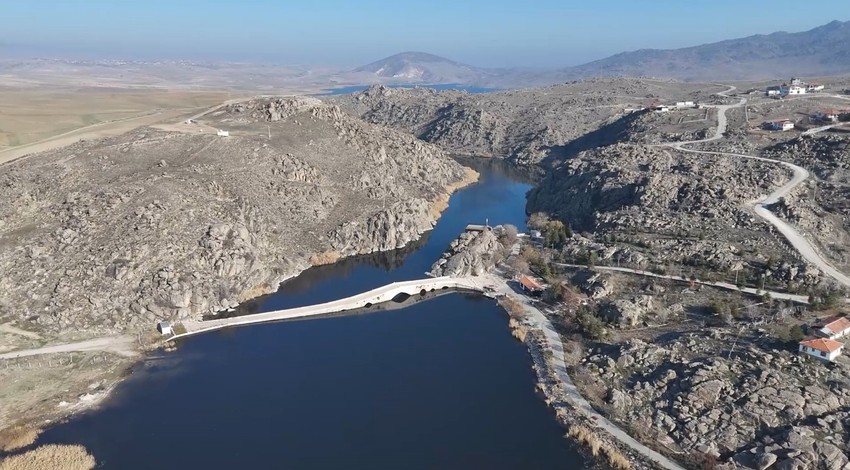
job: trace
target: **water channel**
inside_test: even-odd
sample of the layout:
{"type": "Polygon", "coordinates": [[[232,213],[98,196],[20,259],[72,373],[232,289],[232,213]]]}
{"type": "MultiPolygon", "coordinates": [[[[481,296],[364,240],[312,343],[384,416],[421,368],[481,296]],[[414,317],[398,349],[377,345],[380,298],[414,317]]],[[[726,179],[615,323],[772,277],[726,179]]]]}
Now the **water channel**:
{"type": "MultiPolygon", "coordinates": [[[[505,313],[491,300],[474,295],[450,294],[378,311],[227,329],[187,339],[172,353],[157,352],[138,366],[103,406],[44,432],[39,443],[77,443],[85,446],[103,469],[223,469],[246,468],[318,469],[575,469],[589,466],[565,438],[553,415],[535,390],[535,377],[526,348],[510,336],[505,313]]],[[[456,193],[435,228],[415,245],[392,252],[347,259],[333,265],[314,268],[283,284],[278,292],[241,306],[244,314],[333,300],[399,280],[419,278],[468,223],[512,223],[524,230],[525,193],[531,187],[529,179],[499,162],[467,161],[481,173],[481,181],[456,193]]]]}

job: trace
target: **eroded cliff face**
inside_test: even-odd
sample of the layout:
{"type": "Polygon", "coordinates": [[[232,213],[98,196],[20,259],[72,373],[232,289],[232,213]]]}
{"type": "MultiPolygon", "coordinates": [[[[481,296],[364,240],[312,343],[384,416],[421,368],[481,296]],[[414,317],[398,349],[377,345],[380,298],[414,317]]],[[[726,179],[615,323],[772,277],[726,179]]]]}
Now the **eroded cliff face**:
{"type": "Polygon", "coordinates": [[[82,143],[0,166],[0,273],[0,318],[27,319],[53,331],[85,329],[89,333],[122,330],[164,319],[195,317],[232,307],[248,298],[275,290],[278,283],[312,265],[332,261],[340,256],[401,247],[431,228],[439,214],[434,209],[451,189],[470,179],[467,172],[438,148],[401,133],[371,125],[313,99],[289,98],[253,101],[227,106],[204,118],[204,123],[230,130],[230,137],[219,137],[197,125],[188,132],[166,132],[148,127],[118,137],[82,143]]]}

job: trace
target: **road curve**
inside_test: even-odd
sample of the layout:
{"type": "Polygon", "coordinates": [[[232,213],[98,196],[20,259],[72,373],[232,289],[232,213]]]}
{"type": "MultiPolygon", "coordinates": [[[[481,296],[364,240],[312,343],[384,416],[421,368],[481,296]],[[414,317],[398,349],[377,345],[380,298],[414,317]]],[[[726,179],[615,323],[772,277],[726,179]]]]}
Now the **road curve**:
{"type": "MultiPolygon", "coordinates": [[[[693,141],[664,143],[657,146],[671,147],[681,151],[698,154],[726,156],[760,161],[783,166],[793,171],[793,177],[786,183],[768,195],[752,203],[756,214],[776,228],[805,260],[816,266],[823,272],[845,287],[850,287],[850,278],[833,266],[830,262],[820,255],[812,244],[794,227],[771,212],[767,206],[776,203],[809,178],[810,174],[806,169],[788,162],[762,157],[742,154],[688,149],[684,145],[720,140],[725,133],[727,128],[726,110],[746,105],[748,99],[742,98],[738,103],[731,105],[716,105],[718,123],[713,136],[705,139],[693,141]]],[[[736,87],[717,94],[724,96],[736,87]]]]}

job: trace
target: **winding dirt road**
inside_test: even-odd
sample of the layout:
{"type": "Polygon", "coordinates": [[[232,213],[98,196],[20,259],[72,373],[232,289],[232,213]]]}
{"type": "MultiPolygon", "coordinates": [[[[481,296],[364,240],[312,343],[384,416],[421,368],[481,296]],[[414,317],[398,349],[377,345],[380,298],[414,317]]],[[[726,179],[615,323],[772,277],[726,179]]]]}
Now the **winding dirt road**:
{"type": "MultiPolygon", "coordinates": [[[[850,278],[832,265],[828,260],[821,256],[813,245],[793,226],[778,217],[766,207],[776,203],[808,179],[810,174],[806,169],[788,162],[767,158],[743,154],[697,150],[686,148],[688,144],[709,142],[722,139],[727,129],[727,123],[726,110],[746,106],[747,98],[742,98],[738,103],[730,105],[721,105],[713,106],[718,110],[717,115],[718,123],[713,136],[709,138],[700,140],[660,144],[659,146],[669,147],[680,151],[698,154],[726,156],[754,160],[783,166],[791,170],[793,175],[790,180],[767,196],[752,202],[754,212],[760,217],[772,225],[780,232],[805,260],[816,266],[823,272],[845,287],[850,287],[850,278]]],[[[736,89],[731,87],[718,95],[725,96],[736,89]]]]}

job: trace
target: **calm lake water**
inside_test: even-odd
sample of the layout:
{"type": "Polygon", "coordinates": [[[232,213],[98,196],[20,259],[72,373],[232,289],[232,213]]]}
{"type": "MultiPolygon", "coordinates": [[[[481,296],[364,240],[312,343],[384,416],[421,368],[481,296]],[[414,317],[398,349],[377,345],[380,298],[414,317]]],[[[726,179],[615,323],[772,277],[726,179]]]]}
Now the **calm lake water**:
{"type": "MultiPolygon", "coordinates": [[[[465,91],[471,93],[485,93],[499,91],[499,89],[458,84],[437,84],[415,85],[400,84],[398,85],[386,85],[391,88],[430,88],[437,91],[452,90],[465,91]]],[[[368,89],[369,85],[354,85],[324,90],[326,91],[319,95],[324,96],[347,94],[368,89]]]]}
{"type": "MultiPolygon", "coordinates": [[[[175,353],[160,353],[141,364],[104,406],[44,432],[40,443],[79,443],[86,446],[104,469],[219,469],[254,468],[317,469],[587,469],[588,464],[574,449],[535,389],[535,376],[525,347],[511,337],[504,312],[491,300],[476,295],[445,294],[398,309],[250,326],[201,335],[182,342],[175,353]]],[[[435,229],[415,246],[385,254],[348,259],[333,265],[314,268],[281,286],[280,291],[246,305],[243,311],[264,311],[340,298],[391,282],[420,277],[467,223],[512,223],[524,230],[524,196],[531,184],[501,164],[476,162],[482,181],[455,194],[435,229]]]]}

